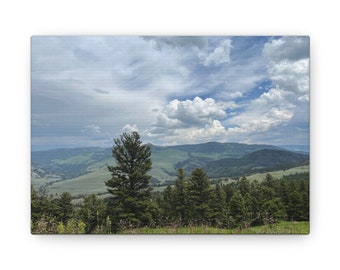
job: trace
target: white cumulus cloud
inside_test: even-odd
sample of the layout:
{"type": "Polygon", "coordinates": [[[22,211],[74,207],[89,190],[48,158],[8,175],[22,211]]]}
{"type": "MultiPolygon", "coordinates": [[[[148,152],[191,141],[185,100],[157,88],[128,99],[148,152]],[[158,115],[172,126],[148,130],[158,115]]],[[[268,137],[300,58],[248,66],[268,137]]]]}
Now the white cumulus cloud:
{"type": "Polygon", "coordinates": [[[133,125],[127,124],[122,128],[122,132],[126,132],[129,133],[133,132],[137,132],[139,131],[137,125],[135,124],[133,125]]]}
{"type": "Polygon", "coordinates": [[[215,141],[225,140],[226,132],[226,131],[223,125],[217,120],[212,120],[211,123],[205,125],[204,127],[200,128],[193,128],[185,130],[186,129],[179,131],[180,138],[182,138],[183,142],[188,141],[192,142],[191,143],[195,142],[195,143],[214,140],[215,141]]]}
{"type": "Polygon", "coordinates": [[[228,140],[234,140],[239,139],[246,141],[248,137],[253,135],[271,131],[277,128],[282,127],[289,123],[294,115],[296,107],[292,102],[295,96],[291,93],[278,88],[274,88],[266,92],[256,99],[255,99],[248,104],[243,112],[237,115],[232,117],[226,121],[228,125],[233,127],[227,128],[228,140]]]}
{"type": "Polygon", "coordinates": [[[210,98],[202,99],[200,97],[196,97],[192,100],[188,100],[180,101],[176,99],[171,101],[161,110],[156,112],[158,113],[156,122],[153,123],[153,127],[145,132],[149,138],[162,136],[162,140],[169,144],[191,142],[189,143],[211,140],[218,140],[222,136],[226,134],[224,128],[218,119],[222,119],[226,117],[226,113],[224,110],[231,104],[225,103],[216,103],[214,99],[210,98]]]}
{"type": "Polygon", "coordinates": [[[292,111],[276,108],[272,108],[267,112],[261,115],[255,115],[251,116],[238,127],[229,128],[227,131],[229,138],[240,138],[239,136],[265,132],[275,127],[286,124],[292,117],[293,115],[292,111]]]}
{"type": "Polygon", "coordinates": [[[188,100],[182,101],[175,99],[169,102],[157,116],[157,121],[154,126],[163,126],[172,128],[175,127],[189,126],[206,124],[210,122],[215,118],[219,119],[226,116],[225,108],[225,104],[220,104],[216,103],[214,99],[210,98],[202,99],[200,97],[196,97],[192,100],[188,100]]]}

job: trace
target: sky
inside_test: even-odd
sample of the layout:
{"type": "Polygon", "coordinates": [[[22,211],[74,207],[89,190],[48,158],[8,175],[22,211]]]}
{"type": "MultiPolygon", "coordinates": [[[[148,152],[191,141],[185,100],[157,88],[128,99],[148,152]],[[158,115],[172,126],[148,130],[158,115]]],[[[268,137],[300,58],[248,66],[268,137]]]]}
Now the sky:
{"type": "Polygon", "coordinates": [[[112,147],[114,138],[118,137],[124,132],[138,131],[144,142],[159,145],[193,144],[213,141],[258,144],[289,145],[309,145],[309,56],[309,37],[304,36],[151,36],[33,36],[31,40],[31,142],[33,151],[57,148],[94,146],[99,147],[112,147]]]}

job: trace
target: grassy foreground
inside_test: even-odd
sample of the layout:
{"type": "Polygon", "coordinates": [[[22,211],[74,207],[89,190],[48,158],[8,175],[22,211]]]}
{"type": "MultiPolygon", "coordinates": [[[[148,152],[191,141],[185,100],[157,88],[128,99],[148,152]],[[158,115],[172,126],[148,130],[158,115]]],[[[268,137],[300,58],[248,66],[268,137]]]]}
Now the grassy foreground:
{"type": "Polygon", "coordinates": [[[120,233],[123,234],[309,234],[309,222],[293,222],[283,221],[278,223],[272,224],[272,226],[268,225],[258,226],[248,228],[240,230],[241,229],[222,229],[211,227],[202,226],[198,227],[183,227],[149,228],[142,228],[127,230],[120,233]]]}

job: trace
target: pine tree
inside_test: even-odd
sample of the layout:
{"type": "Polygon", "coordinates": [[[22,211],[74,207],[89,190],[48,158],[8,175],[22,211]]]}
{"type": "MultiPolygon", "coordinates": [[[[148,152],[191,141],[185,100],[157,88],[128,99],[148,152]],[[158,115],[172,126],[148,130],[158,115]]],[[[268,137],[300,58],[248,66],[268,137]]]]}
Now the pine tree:
{"type": "Polygon", "coordinates": [[[185,172],[182,168],[177,171],[177,178],[175,182],[175,185],[173,193],[173,203],[176,215],[176,218],[183,223],[186,224],[188,219],[187,215],[188,209],[187,211],[188,206],[187,197],[187,182],[185,178],[185,172]]]}
{"type": "Polygon", "coordinates": [[[72,218],[74,210],[74,206],[72,203],[72,197],[70,193],[68,192],[63,192],[60,197],[56,198],[52,200],[51,208],[53,208],[53,216],[58,219],[57,220],[62,222],[65,226],[66,225],[68,220],[72,218]]]}
{"type": "Polygon", "coordinates": [[[287,209],[288,219],[296,221],[299,221],[304,220],[303,216],[303,207],[304,209],[303,203],[303,199],[302,194],[297,191],[293,191],[289,196],[289,203],[287,209]]]}
{"type": "Polygon", "coordinates": [[[167,220],[171,220],[175,215],[174,211],[173,198],[173,189],[171,186],[167,186],[163,192],[162,200],[161,201],[160,206],[162,210],[162,214],[165,219],[167,220]]]}
{"type": "Polygon", "coordinates": [[[211,202],[212,215],[212,219],[213,225],[219,227],[223,227],[227,226],[227,209],[226,198],[226,194],[222,188],[220,183],[217,183],[213,191],[213,196],[211,202]]]}
{"type": "Polygon", "coordinates": [[[235,188],[233,184],[227,183],[229,184],[223,185],[223,189],[226,195],[226,202],[229,203],[235,191],[235,188]]]}
{"type": "Polygon", "coordinates": [[[245,220],[246,215],[246,211],[245,202],[240,192],[237,190],[233,195],[230,201],[229,206],[229,212],[234,226],[242,225],[242,224],[245,220]]]}
{"type": "Polygon", "coordinates": [[[44,189],[40,189],[39,191],[35,190],[33,186],[31,186],[31,219],[34,224],[36,222],[44,216],[48,215],[49,213],[50,203],[47,196],[47,191],[44,189]]]}
{"type": "Polygon", "coordinates": [[[191,176],[188,181],[188,200],[190,207],[190,212],[189,217],[190,215],[191,220],[201,225],[209,223],[211,218],[211,213],[210,202],[212,195],[210,187],[210,183],[204,170],[200,168],[196,168],[191,174],[191,176]]]}
{"type": "Polygon", "coordinates": [[[250,194],[250,201],[249,199],[247,200],[246,198],[246,207],[251,210],[251,225],[258,226],[256,225],[261,225],[263,224],[262,211],[262,206],[263,202],[261,202],[261,187],[260,183],[256,180],[254,180],[250,185],[250,191],[249,196],[250,194]]]}
{"type": "Polygon", "coordinates": [[[37,192],[32,185],[31,188],[31,233],[52,233],[53,229],[51,228],[55,218],[53,203],[51,201],[51,196],[48,195],[47,189],[41,187],[37,192]]]}
{"type": "Polygon", "coordinates": [[[279,197],[280,197],[282,201],[286,208],[288,206],[289,202],[289,187],[286,181],[287,180],[281,179],[279,183],[279,197]]]}
{"type": "Polygon", "coordinates": [[[263,207],[264,215],[264,223],[268,223],[271,224],[276,221],[278,220],[282,220],[286,219],[287,215],[286,212],[285,207],[280,198],[275,198],[273,199],[268,201],[264,203],[263,207]]]}
{"type": "Polygon", "coordinates": [[[86,233],[90,233],[94,231],[97,227],[99,227],[104,224],[106,216],[105,207],[105,205],[102,199],[98,198],[95,194],[90,194],[86,196],[85,195],[84,201],[80,208],[80,215],[81,219],[85,222],[86,226],[85,231],[86,233]]]}
{"type": "Polygon", "coordinates": [[[118,138],[114,140],[115,145],[113,146],[112,155],[116,162],[116,166],[108,166],[109,171],[112,173],[112,179],[105,182],[109,192],[113,195],[113,204],[110,205],[115,208],[115,212],[119,216],[114,218],[134,226],[140,226],[147,225],[150,221],[152,217],[149,211],[151,195],[151,188],[149,183],[151,176],[147,174],[152,165],[151,158],[151,150],[149,145],[142,145],[142,141],[140,139],[140,135],[136,132],[132,132],[131,134],[125,133],[118,138]]]}
{"type": "Polygon", "coordinates": [[[309,199],[309,194],[307,192],[303,191],[302,193],[301,191],[302,201],[302,215],[301,219],[304,220],[309,220],[310,216],[309,218],[309,210],[310,206],[309,199]]]}
{"type": "Polygon", "coordinates": [[[250,183],[248,179],[244,176],[239,180],[238,185],[239,191],[240,191],[242,196],[245,197],[250,191],[250,183]]]}
{"type": "Polygon", "coordinates": [[[273,176],[271,174],[267,173],[265,178],[263,182],[263,185],[269,188],[270,188],[274,189],[275,187],[275,180],[273,176]]]}

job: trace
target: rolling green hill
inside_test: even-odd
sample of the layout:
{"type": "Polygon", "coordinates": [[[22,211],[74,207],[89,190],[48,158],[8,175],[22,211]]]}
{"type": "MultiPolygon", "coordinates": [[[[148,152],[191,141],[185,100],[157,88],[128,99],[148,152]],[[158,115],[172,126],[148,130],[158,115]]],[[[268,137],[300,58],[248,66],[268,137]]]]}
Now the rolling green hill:
{"type": "MultiPolygon", "coordinates": [[[[309,162],[309,156],[283,150],[282,148],[270,145],[253,145],[233,143],[224,143],[211,142],[202,144],[190,145],[168,146],[157,146],[151,145],[152,157],[152,170],[149,172],[152,177],[151,183],[155,186],[167,184],[175,180],[177,168],[183,168],[188,176],[195,167],[203,167],[207,172],[209,177],[217,178],[238,176],[290,168],[306,164],[309,162]]],[[[61,149],[31,152],[31,173],[32,185],[37,188],[43,186],[47,188],[51,194],[60,193],[64,191],[69,191],[74,197],[80,194],[97,193],[102,193],[107,190],[103,182],[111,178],[107,165],[114,165],[114,161],[111,148],[93,148],[86,148],[61,149]]]]}
{"type": "Polygon", "coordinates": [[[228,143],[208,142],[208,143],[189,145],[167,146],[166,147],[152,146],[152,153],[153,169],[150,174],[163,182],[163,181],[174,177],[177,169],[182,168],[189,174],[197,167],[203,167],[210,162],[219,160],[225,158],[240,158],[247,154],[263,149],[282,149],[275,146],[269,145],[255,145],[235,143],[228,143]],[[157,171],[162,174],[152,173],[157,171]]]}
{"type": "Polygon", "coordinates": [[[83,175],[87,173],[91,170],[91,166],[99,162],[103,163],[102,162],[110,158],[112,150],[108,148],[67,148],[63,149],[59,149],[43,151],[32,152],[31,154],[32,166],[37,169],[41,169],[42,170],[49,174],[57,175],[63,179],[68,179],[76,177],[83,175]]]}
{"type": "Polygon", "coordinates": [[[229,158],[221,159],[216,161],[208,162],[203,168],[207,173],[211,177],[215,178],[228,176],[229,177],[233,177],[242,175],[246,175],[263,172],[287,169],[298,166],[305,165],[309,164],[309,155],[301,154],[288,151],[284,150],[270,149],[262,149],[249,154],[248,154],[241,158],[229,158]]]}

